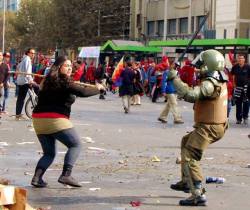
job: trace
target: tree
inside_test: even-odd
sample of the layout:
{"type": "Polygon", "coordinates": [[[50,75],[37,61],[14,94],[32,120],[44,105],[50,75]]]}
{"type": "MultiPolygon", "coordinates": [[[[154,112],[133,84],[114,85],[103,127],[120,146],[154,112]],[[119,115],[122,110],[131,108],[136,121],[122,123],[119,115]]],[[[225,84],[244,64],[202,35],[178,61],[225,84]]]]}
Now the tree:
{"type": "MultiPolygon", "coordinates": [[[[12,48],[16,48],[14,47],[18,46],[19,40],[17,38],[16,31],[12,24],[15,19],[15,13],[11,12],[6,12],[5,30],[5,49],[6,51],[11,49],[12,48]]],[[[0,47],[2,50],[2,40],[3,36],[2,32],[3,32],[1,29],[0,34],[0,47]]],[[[4,14],[0,13],[1,19],[0,17],[0,22],[1,28],[3,25],[3,15],[4,14]]]]}
{"type": "Polygon", "coordinates": [[[16,15],[16,17],[12,24],[16,30],[17,36],[20,41],[19,47],[22,48],[31,47],[31,46],[44,51],[55,47],[54,42],[55,44],[55,34],[54,30],[53,30],[55,26],[53,18],[54,16],[53,9],[53,5],[51,0],[22,0],[20,4],[20,8],[16,15]]]}
{"type": "MultiPolygon", "coordinates": [[[[116,0],[21,0],[20,7],[17,13],[10,18],[10,28],[15,36],[15,37],[9,36],[16,40],[15,42],[16,48],[34,47],[38,50],[43,51],[56,48],[56,46],[61,49],[76,49],[80,46],[100,45],[109,39],[115,38],[116,39],[127,38],[128,34],[129,18],[129,0],[118,1],[116,0]]],[[[13,40],[9,40],[10,43],[14,43],[13,40]]]]}

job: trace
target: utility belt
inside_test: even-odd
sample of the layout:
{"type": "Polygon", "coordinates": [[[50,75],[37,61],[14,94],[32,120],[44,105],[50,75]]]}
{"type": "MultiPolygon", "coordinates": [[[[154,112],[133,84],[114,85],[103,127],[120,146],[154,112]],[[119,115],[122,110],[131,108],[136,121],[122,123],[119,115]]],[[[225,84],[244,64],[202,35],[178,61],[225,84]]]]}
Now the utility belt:
{"type": "Polygon", "coordinates": [[[226,131],[229,127],[229,123],[228,120],[224,123],[204,123],[198,122],[200,123],[195,123],[194,127],[204,124],[202,125],[211,125],[209,126],[214,125],[222,125],[226,131]]]}

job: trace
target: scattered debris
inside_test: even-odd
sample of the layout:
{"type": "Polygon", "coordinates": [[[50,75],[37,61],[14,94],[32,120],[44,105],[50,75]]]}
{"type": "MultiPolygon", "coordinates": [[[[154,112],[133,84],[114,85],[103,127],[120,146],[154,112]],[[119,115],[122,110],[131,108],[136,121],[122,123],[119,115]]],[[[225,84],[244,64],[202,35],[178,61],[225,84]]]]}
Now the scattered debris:
{"type": "Polygon", "coordinates": [[[89,188],[90,191],[100,191],[102,189],[100,188],[89,188]]]}
{"type": "Polygon", "coordinates": [[[42,207],[36,208],[36,210],[48,210],[52,209],[51,206],[49,206],[44,208],[42,207]]]}
{"type": "Polygon", "coordinates": [[[66,151],[59,151],[58,154],[66,154],[66,151]]]}
{"type": "Polygon", "coordinates": [[[204,159],[209,160],[213,160],[215,158],[213,157],[207,157],[204,159]]]}
{"type": "Polygon", "coordinates": [[[6,142],[0,142],[0,146],[8,146],[10,145],[6,142]]]}
{"type": "Polygon", "coordinates": [[[89,184],[93,182],[88,181],[82,181],[78,183],[83,184],[89,184]]]}
{"type": "Polygon", "coordinates": [[[39,155],[43,155],[43,151],[36,151],[39,155]]]}
{"type": "Polygon", "coordinates": [[[29,172],[24,172],[24,176],[25,175],[33,176],[33,174],[29,172]]]}
{"type": "Polygon", "coordinates": [[[127,165],[128,161],[127,159],[125,160],[119,160],[118,163],[121,164],[127,165]]]}
{"type": "Polygon", "coordinates": [[[206,177],[206,183],[211,183],[222,184],[227,180],[225,178],[221,177],[206,177]]]}
{"type": "Polygon", "coordinates": [[[17,142],[17,144],[21,145],[28,144],[34,144],[36,142],[17,142]]]}
{"type": "Polygon", "coordinates": [[[153,156],[151,160],[153,162],[161,162],[161,161],[157,156],[153,156]]]}
{"type": "Polygon", "coordinates": [[[247,164],[247,168],[250,168],[250,164],[247,164]]]}
{"type": "Polygon", "coordinates": [[[85,143],[95,143],[95,141],[93,141],[91,137],[82,137],[80,138],[85,140],[84,144],[85,143]]]}
{"type": "Polygon", "coordinates": [[[86,149],[90,150],[101,151],[105,151],[106,149],[95,147],[89,147],[86,149]]]}
{"type": "Polygon", "coordinates": [[[119,164],[124,164],[126,162],[123,160],[118,161],[119,164]]]}
{"type": "Polygon", "coordinates": [[[131,201],[130,203],[132,207],[136,207],[141,206],[141,202],[139,201],[131,201]]]}
{"type": "Polygon", "coordinates": [[[181,157],[177,157],[176,160],[176,164],[181,164],[181,157]]]}

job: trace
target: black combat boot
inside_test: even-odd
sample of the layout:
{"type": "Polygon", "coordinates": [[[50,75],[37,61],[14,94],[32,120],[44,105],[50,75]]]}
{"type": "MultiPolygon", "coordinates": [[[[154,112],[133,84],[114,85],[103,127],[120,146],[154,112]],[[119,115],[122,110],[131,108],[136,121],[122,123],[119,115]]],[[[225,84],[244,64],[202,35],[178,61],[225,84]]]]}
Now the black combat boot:
{"type": "Polygon", "coordinates": [[[99,99],[104,100],[105,98],[103,94],[100,94],[99,99]]]}
{"type": "Polygon", "coordinates": [[[192,195],[188,198],[184,200],[180,200],[179,203],[179,205],[184,206],[205,206],[207,205],[207,201],[206,197],[204,193],[205,193],[205,189],[202,189],[202,186],[200,181],[195,181],[194,184],[195,192],[192,192],[192,195]]]}
{"type": "Polygon", "coordinates": [[[74,187],[82,187],[82,185],[77,182],[71,175],[72,170],[73,166],[69,165],[64,165],[62,174],[61,175],[58,180],[58,182],[62,184],[67,185],[74,187]]]}
{"type": "Polygon", "coordinates": [[[190,189],[187,184],[187,183],[182,182],[184,181],[180,181],[175,184],[171,184],[170,187],[170,188],[177,191],[182,191],[186,193],[190,193],[190,189]]]}
{"type": "Polygon", "coordinates": [[[45,172],[45,170],[40,168],[36,168],[35,173],[32,179],[31,184],[32,185],[37,188],[42,188],[47,187],[48,184],[47,183],[43,181],[42,177],[45,172]]]}

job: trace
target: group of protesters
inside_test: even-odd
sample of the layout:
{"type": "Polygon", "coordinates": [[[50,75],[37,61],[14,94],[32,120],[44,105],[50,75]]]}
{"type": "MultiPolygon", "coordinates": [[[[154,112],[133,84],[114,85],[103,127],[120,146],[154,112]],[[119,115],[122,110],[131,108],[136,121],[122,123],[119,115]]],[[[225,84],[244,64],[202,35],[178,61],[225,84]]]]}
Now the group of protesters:
{"type": "MultiPolygon", "coordinates": [[[[76,60],[72,62],[72,80],[92,84],[99,83],[104,85],[107,89],[101,91],[99,98],[104,100],[106,92],[109,90],[115,93],[116,87],[119,86],[119,95],[122,99],[123,108],[125,113],[129,113],[131,105],[141,105],[141,96],[144,95],[150,97],[152,102],[156,102],[162,95],[167,103],[158,120],[163,123],[167,123],[168,112],[172,111],[175,123],[183,123],[180,113],[177,106],[176,92],[174,86],[167,79],[167,73],[169,69],[174,69],[178,70],[180,78],[191,87],[195,87],[200,82],[199,77],[199,71],[192,65],[191,60],[187,59],[183,62],[183,66],[164,55],[160,62],[157,63],[153,58],[146,59],[139,61],[126,61],[123,67],[125,70],[121,75],[122,83],[117,85],[113,81],[112,76],[118,64],[112,61],[107,64],[101,64],[97,65],[92,61],[88,63],[81,59],[76,60]]],[[[26,94],[30,85],[40,84],[43,78],[38,75],[47,75],[53,62],[45,56],[39,54],[36,65],[32,63],[35,56],[35,49],[28,49],[24,57],[21,62],[11,66],[10,61],[11,56],[9,52],[4,53],[0,52],[0,89],[1,99],[0,104],[1,114],[6,114],[6,110],[7,100],[9,96],[10,78],[10,71],[24,65],[26,69],[26,73],[35,73],[34,79],[31,75],[27,76],[19,76],[17,81],[17,75],[13,75],[13,80],[17,85],[15,90],[18,90],[16,108],[16,119],[22,119],[23,115],[21,114],[26,94]]],[[[232,60],[232,69],[225,67],[225,73],[229,76],[228,89],[228,118],[232,105],[236,105],[236,123],[239,124],[243,123],[247,125],[248,121],[249,103],[250,91],[248,87],[250,71],[249,66],[244,55],[238,55],[237,60],[232,60]]]]}

